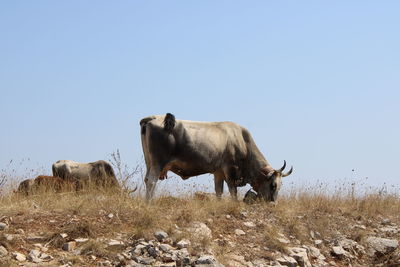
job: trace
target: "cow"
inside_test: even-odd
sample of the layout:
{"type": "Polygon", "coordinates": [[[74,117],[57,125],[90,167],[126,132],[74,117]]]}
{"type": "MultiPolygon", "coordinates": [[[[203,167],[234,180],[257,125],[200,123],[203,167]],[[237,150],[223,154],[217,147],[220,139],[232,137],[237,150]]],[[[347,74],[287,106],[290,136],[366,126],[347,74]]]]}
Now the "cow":
{"type": "Polygon", "coordinates": [[[106,188],[120,188],[113,169],[111,165],[108,162],[101,160],[95,162],[85,163],[80,163],[69,160],[59,160],[52,165],[52,170],[53,176],[58,176],[65,180],[73,180],[78,181],[80,187],[91,186],[106,188]]]}
{"type": "Polygon", "coordinates": [[[232,198],[237,199],[237,187],[250,184],[264,201],[276,201],[282,178],[292,173],[293,167],[286,173],[282,172],[286,166],[286,161],[281,169],[274,169],[264,157],[257,147],[249,131],[245,128],[233,122],[203,122],[184,120],[177,120],[174,115],[168,113],[164,115],[156,115],[143,118],[140,122],[141,130],[141,139],[144,156],[147,169],[145,177],[146,193],[146,199],[149,200],[153,197],[156,184],[159,179],[165,179],[169,170],[184,179],[203,174],[210,173],[214,175],[215,192],[219,199],[223,192],[223,181],[227,183],[232,198]]]}
{"type": "Polygon", "coordinates": [[[33,179],[27,179],[21,182],[17,190],[18,193],[25,195],[36,194],[34,193],[54,192],[58,193],[60,192],[75,191],[77,188],[77,183],[69,181],[64,180],[59,177],[41,175],[33,179]]]}

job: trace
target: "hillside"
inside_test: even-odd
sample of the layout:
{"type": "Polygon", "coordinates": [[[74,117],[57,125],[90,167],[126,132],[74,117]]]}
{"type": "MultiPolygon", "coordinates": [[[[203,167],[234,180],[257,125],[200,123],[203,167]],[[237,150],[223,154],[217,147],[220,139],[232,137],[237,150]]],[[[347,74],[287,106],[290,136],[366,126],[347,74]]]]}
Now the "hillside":
{"type": "Polygon", "coordinates": [[[400,252],[398,245],[400,234],[400,200],[396,195],[373,193],[357,197],[345,194],[327,195],[316,192],[304,192],[280,197],[276,205],[260,203],[250,205],[233,201],[228,198],[218,201],[213,195],[202,193],[179,197],[159,197],[149,204],[139,197],[131,197],[123,193],[97,192],[49,194],[48,193],[26,197],[10,193],[0,198],[0,263],[5,266],[232,266],[400,266],[400,252]]]}

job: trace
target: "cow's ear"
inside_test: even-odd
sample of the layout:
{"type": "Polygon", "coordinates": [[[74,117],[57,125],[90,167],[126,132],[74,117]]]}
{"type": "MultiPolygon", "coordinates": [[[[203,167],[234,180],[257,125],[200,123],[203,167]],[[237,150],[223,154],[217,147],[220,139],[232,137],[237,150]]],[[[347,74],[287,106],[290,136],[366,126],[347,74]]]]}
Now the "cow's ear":
{"type": "Polygon", "coordinates": [[[266,168],[262,168],[261,171],[260,171],[263,176],[268,179],[272,177],[275,171],[276,170],[271,169],[273,170],[266,168]]]}

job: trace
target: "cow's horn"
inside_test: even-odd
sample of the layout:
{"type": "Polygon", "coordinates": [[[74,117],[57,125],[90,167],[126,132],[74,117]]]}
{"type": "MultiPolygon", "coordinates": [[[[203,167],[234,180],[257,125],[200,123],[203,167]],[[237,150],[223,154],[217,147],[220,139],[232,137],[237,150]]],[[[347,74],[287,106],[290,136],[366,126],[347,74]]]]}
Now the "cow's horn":
{"type": "Polygon", "coordinates": [[[280,172],[281,172],[285,169],[286,165],[286,161],[284,159],[284,163],[283,166],[277,171],[280,172]]]}
{"type": "Polygon", "coordinates": [[[291,169],[286,173],[283,173],[282,176],[283,177],[289,176],[292,172],[293,171],[293,167],[291,165],[291,169]]]}

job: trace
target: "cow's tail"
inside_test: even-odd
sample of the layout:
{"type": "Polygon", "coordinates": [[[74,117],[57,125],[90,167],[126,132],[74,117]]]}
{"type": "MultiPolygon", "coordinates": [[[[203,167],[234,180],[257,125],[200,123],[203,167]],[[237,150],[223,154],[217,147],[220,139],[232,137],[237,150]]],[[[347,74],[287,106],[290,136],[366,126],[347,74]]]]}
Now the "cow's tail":
{"type": "Polygon", "coordinates": [[[176,123],[175,118],[175,116],[173,114],[169,113],[167,113],[164,120],[164,130],[165,130],[170,133],[171,131],[172,133],[173,127],[174,129],[176,123]]]}

